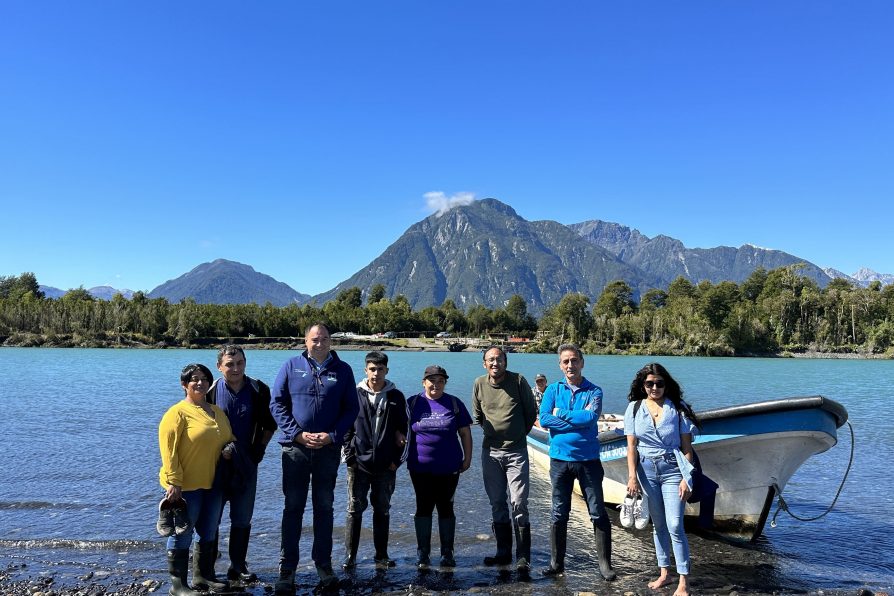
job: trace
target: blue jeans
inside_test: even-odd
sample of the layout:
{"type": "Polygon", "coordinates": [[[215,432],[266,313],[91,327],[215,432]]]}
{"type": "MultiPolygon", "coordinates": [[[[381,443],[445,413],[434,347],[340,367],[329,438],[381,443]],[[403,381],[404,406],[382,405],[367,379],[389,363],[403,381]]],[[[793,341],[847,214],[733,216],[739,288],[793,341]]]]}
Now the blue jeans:
{"type": "Polygon", "coordinates": [[[340,458],[340,448],[332,443],[316,450],[296,444],[282,446],[283,490],[285,500],[281,528],[280,570],[294,571],[299,561],[299,545],[307,496],[310,489],[313,509],[313,536],[312,558],[317,566],[330,566],[333,541],[333,513],[334,491],[340,458]]]}
{"type": "Polygon", "coordinates": [[[609,520],[605,510],[602,488],[602,481],[604,474],[601,461],[597,459],[584,461],[566,461],[550,458],[550,477],[552,485],[552,500],[551,523],[568,523],[574,481],[577,480],[582,490],[591,520],[595,526],[605,531],[609,530],[609,520]]]}
{"type": "Polygon", "coordinates": [[[229,516],[231,528],[249,528],[252,520],[257,488],[257,467],[253,467],[250,474],[245,477],[246,484],[243,489],[235,492],[227,490],[223,490],[222,499],[221,518],[223,515],[223,506],[229,501],[229,516]]]}
{"type": "Polygon", "coordinates": [[[347,491],[348,497],[347,514],[361,516],[371,501],[374,514],[389,516],[391,498],[396,486],[396,471],[386,470],[371,474],[357,467],[349,467],[347,471],[347,491]]]}
{"type": "MultiPolygon", "coordinates": [[[[200,541],[204,542],[213,540],[217,537],[217,533],[222,505],[222,498],[219,489],[200,489],[182,492],[182,497],[186,501],[188,516],[200,541]]],[[[167,549],[189,549],[192,542],[192,531],[183,534],[170,536],[167,540],[167,549]]]]}
{"type": "Polygon", "coordinates": [[[507,524],[513,520],[518,527],[529,525],[528,503],[529,489],[529,462],[526,446],[519,449],[511,450],[492,448],[482,448],[481,461],[484,487],[491,505],[493,522],[507,524]],[[507,507],[507,495],[509,503],[507,507]]]}
{"type": "Polygon", "coordinates": [[[659,568],[668,568],[670,564],[669,554],[672,548],[678,574],[688,575],[690,568],[690,555],[688,542],[683,525],[685,502],[680,499],[679,487],[683,477],[672,454],[671,456],[662,458],[639,457],[640,461],[637,471],[638,480],[649,501],[649,509],[653,527],[653,534],[657,560],[659,568]]]}

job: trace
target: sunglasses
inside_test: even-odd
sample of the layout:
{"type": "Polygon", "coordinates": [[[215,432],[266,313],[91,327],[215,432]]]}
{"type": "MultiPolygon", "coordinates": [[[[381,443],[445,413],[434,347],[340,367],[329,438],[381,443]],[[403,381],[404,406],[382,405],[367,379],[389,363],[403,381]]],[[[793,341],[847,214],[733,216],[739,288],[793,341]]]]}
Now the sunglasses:
{"type": "Polygon", "coordinates": [[[659,380],[655,381],[648,380],[644,382],[645,389],[651,389],[654,387],[662,390],[665,386],[665,382],[663,380],[659,380]]]}

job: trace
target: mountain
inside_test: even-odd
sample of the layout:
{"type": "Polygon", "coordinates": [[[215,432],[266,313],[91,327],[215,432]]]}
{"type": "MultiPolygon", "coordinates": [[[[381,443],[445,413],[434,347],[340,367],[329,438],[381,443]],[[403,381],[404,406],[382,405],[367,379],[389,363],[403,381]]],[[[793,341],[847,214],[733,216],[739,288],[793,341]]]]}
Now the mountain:
{"type": "MultiPolygon", "coordinates": [[[[86,291],[97,299],[109,301],[117,293],[121,293],[123,297],[129,300],[133,297],[133,291],[128,289],[119,290],[109,286],[95,286],[86,291]]],[[[39,287],[46,298],[57,299],[65,295],[69,291],[49,286],[40,285],[39,287]]]]}
{"type": "Polygon", "coordinates": [[[894,284],[894,275],[890,274],[880,274],[868,268],[861,268],[852,275],[848,275],[836,269],[831,268],[827,268],[823,271],[832,278],[839,278],[844,279],[856,286],[867,287],[874,281],[879,281],[883,286],[891,284],[894,284]]]}
{"type": "Polygon", "coordinates": [[[850,277],[855,280],[863,286],[868,286],[873,281],[880,281],[882,285],[888,285],[894,283],[894,275],[890,274],[880,274],[872,270],[865,268],[861,268],[850,277]]]}
{"type": "Polygon", "coordinates": [[[116,293],[121,293],[123,297],[129,300],[133,297],[133,291],[128,289],[119,290],[109,286],[96,286],[98,287],[93,287],[87,290],[91,295],[98,299],[110,301],[116,293]]]}
{"type": "Polygon", "coordinates": [[[269,302],[276,306],[284,306],[294,303],[304,303],[311,299],[309,295],[299,293],[286,284],[278,281],[267,275],[255,271],[252,267],[236,262],[223,259],[218,259],[212,262],[200,264],[190,271],[153,289],[149,294],[150,299],[162,297],[173,303],[179,302],[185,298],[193,298],[197,303],[220,304],[240,304],[253,302],[261,305],[269,302]]]}
{"type": "Polygon", "coordinates": [[[624,278],[637,292],[651,288],[651,279],[604,248],[587,241],[566,226],[553,221],[530,222],[522,218],[510,207],[494,199],[485,199],[430,216],[410,228],[371,263],[331,290],[313,298],[319,305],[333,298],[343,290],[357,285],[366,294],[375,284],[384,284],[387,296],[405,295],[413,309],[439,304],[450,298],[462,309],[479,304],[489,307],[503,306],[514,293],[525,298],[531,312],[541,312],[544,306],[556,303],[568,292],[581,292],[592,298],[597,297],[608,282],[624,278]]]}
{"type": "Polygon", "coordinates": [[[823,271],[832,279],[844,279],[855,286],[859,286],[862,284],[860,282],[851,276],[844,273],[839,270],[832,268],[824,268],[823,271]]]}
{"type": "Polygon", "coordinates": [[[56,288],[51,286],[39,285],[39,290],[44,293],[45,298],[57,299],[63,296],[67,291],[56,288]]]}
{"type": "Polygon", "coordinates": [[[781,251],[761,248],[751,245],[744,245],[738,248],[724,246],[712,248],[686,248],[680,241],[665,235],[659,235],[651,239],[636,230],[620,224],[595,220],[591,220],[567,226],[586,240],[607,250],[625,262],[642,270],[645,275],[653,280],[653,287],[664,288],[677,277],[682,276],[695,283],[705,280],[715,284],[727,280],[741,284],[758,266],[770,270],[784,266],[805,263],[801,273],[823,287],[831,280],[830,276],[817,266],[804,259],[781,251]]]}

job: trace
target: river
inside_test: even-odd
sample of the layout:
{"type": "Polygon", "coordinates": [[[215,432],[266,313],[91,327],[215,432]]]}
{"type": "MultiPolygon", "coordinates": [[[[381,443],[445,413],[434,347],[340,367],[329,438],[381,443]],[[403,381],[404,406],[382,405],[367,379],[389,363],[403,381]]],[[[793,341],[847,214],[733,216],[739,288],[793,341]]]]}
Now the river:
{"type": "MultiPolygon", "coordinates": [[[[51,573],[58,585],[74,584],[91,572],[96,583],[124,577],[165,579],[164,541],[155,534],[154,524],[159,497],[157,426],[163,412],[182,395],[178,374],[183,365],[197,360],[215,370],[214,350],[145,350],[1,348],[0,357],[0,435],[4,449],[0,495],[0,563],[14,580],[51,573]]],[[[658,358],[680,382],[696,410],[789,396],[826,395],[847,407],[855,436],[855,456],[850,476],[833,511],[821,520],[804,524],[783,513],[755,544],[738,545],[707,537],[691,536],[693,593],[830,592],[852,593],[861,586],[877,592],[894,590],[894,520],[894,485],[882,462],[894,461],[894,438],[880,408],[890,400],[886,378],[894,378],[894,361],[878,360],[665,358],[658,358]]],[[[456,498],[458,567],[454,573],[418,575],[413,567],[415,542],[412,526],[413,491],[405,470],[400,471],[394,500],[390,552],[399,566],[379,575],[372,566],[371,513],[365,515],[358,570],[351,577],[338,570],[345,593],[409,593],[415,590],[536,594],[649,592],[644,584],[656,570],[650,534],[626,531],[614,520],[614,561],[620,580],[608,585],[597,578],[589,519],[580,503],[573,509],[566,577],[558,581],[538,577],[527,583],[481,566],[481,558],[493,550],[487,500],[482,488],[478,459],[481,437],[479,428],[472,428],[476,452],[471,470],[462,476],[456,498]]],[[[282,505],[278,447],[272,444],[262,464],[249,558],[250,568],[271,584],[275,581],[282,505]]],[[[846,425],[836,447],[807,461],[788,484],[784,496],[795,514],[817,516],[831,503],[848,463],[851,439],[846,425]]],[[[444,366],[450,376],[446,390],[470,404],[472,380],[483,372],[480,353],[390,352],[390,378],[408,395],[420,390],[422,369],[433,362],[444,366]]],[[[589,356],[583,374],[603,388],[606,412],[623,412],[630,381],[637,368],[656,358],[633,356],[589,356]]],[[[531,511],[535,570],[548,563],[549,474],[532,465],[531,511]]],[[[509,354],[509,368],[532,380],[541,371],[552,381],[560,377],[556,356],[509,354]]],[[[291,351],[248,351],[248,373],[269,383],[291,351]]],[[[316,578],[310,558],[311,514],[307,511],[302,539],[299,593],[310,593],[316,578]]],[[[341,469],[336,490],[335,563],[341,560],[345,499],[344,473],[341,469]]],[[[339,354],[361,375],[364,353],[344,351],[339,354]]],[[[264,595],[263,584],[249,590],[264,595]]]]}

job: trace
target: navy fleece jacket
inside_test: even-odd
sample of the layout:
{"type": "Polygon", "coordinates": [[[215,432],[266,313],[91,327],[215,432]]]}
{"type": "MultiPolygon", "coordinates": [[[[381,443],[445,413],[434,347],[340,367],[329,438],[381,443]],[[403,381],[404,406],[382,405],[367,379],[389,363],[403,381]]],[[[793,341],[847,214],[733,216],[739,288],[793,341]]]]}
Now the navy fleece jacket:
{"type": "Polygon", "coordinates": [[[352,427],[359,411],[353,371],[348,364],[340,360],[334,351],[330,351],[330,357],[319,370],[310,361],[306,350],[299,356],[293,357],[283,364],[271,388],[270,411],[282,432],[279,442],[284,445],[292,443],[299,432],[326,432],[332,435],[334,444],[343,444],[346,432],[352,427]]]}

